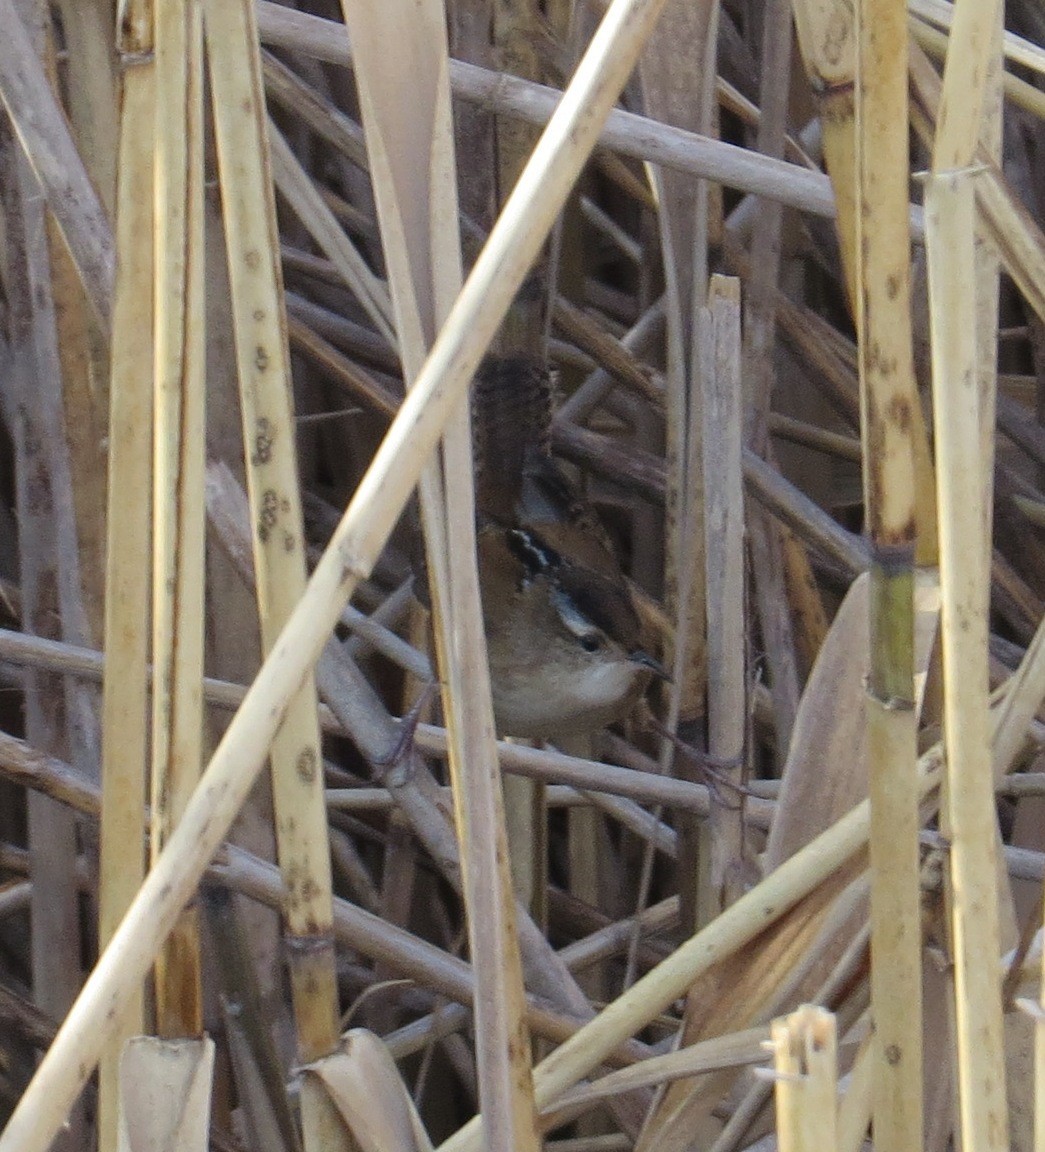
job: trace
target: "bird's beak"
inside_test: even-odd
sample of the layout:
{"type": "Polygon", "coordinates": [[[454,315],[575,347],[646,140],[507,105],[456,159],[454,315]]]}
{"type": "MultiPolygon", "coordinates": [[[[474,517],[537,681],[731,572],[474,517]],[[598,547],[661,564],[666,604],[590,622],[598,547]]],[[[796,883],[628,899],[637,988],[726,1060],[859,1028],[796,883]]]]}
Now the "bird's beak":
{"type": "Polygon", "coordinates": [[[662,664],[643,650],[639,649],[631,652],[628,658],[630,662],[637,664],[648,670],[657,678],[668,683],[672,683],[672,677],[662,664]]]}

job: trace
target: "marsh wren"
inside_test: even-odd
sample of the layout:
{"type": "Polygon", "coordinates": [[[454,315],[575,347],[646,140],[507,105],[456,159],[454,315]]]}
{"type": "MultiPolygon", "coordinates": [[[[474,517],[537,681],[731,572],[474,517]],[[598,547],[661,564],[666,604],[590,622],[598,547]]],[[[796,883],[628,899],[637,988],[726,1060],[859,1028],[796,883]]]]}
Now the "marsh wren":
{"type": "Polygon", "coordinates": [[[523,356],[488,357],[475,380],[472,403],[475,449],[479,572],[496,722],[501,732],[516,736],[549,737],[590,732],[622,716],[647,685],[651,673],[664,675],[658,664],[641,648],[642,624],[608,537],[592,506],[583,499],[550,454],[551,380],[545,365],[523,356]]]}

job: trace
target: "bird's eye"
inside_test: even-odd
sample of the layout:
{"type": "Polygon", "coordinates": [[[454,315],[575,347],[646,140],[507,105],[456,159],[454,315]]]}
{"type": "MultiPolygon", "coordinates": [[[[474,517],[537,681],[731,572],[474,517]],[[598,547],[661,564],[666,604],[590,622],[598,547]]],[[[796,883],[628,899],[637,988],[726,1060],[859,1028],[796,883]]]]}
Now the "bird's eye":
{"type": "Polygon", "coordinates": [[[581,646],[586,652],[593,653],[599,650],[603,644],[601,637],[596,633],[588,633],[580,638],[581,646]]]}

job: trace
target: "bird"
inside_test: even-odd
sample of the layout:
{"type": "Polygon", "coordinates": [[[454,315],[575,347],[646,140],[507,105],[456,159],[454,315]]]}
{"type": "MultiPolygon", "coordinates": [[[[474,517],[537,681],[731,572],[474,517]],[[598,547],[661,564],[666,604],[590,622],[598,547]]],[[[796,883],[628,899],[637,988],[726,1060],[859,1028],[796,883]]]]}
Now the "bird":
{"type": "Polygon", "coordinates": [[[488,355],[474,378],[471,400],[475,465],[478,569],[496,726],[505,735],[546,739],[590,733],[623,717],[654,676],[668,678],[659,664],[644,648],[642,620],[607,533],[596,512],[554,459],[549,448],[553,393],[550,371],[540,360],[523,354],[488,355]]]}

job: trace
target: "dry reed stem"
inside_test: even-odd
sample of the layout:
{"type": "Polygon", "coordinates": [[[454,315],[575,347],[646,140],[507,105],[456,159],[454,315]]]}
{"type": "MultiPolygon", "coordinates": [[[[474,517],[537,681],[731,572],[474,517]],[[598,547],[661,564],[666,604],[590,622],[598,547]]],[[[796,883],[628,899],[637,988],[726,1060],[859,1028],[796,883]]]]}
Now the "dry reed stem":
{"type": "MultiPolygon", "coordinates": [[[[334,927],[340,943],[461,1005],[471,1005],[476,992],[470,964],[342,899],[334,899],[334,927]]],[[[54,798],[80,813],[97,819],[101,810],[101,792],[67,764],[28,748],[23,742],[0,733],[0,770],[7,778],[54,798]]],[[[283,903],[285,889],[277,867],[227,843],[220,848],[219,861],[207,869],[208,878],[276,909],[283,903]]],[[[527,1002],[527,1020],[535,1034],[554,1042],[560,1042],[576,1032],[582,1022],[577,1017],[548,1009],[546,1000],[530,997],[527,1002]]],[[[644,1045],[629,1041],[609,1062],[623,1065],[650,1056],[650,1050],[644,1045]]],[[[627,922],[610,928],[619,949],[631,926],[627,922]]],[[[582,954],[589,946],[582,940],[564,951],[564,960],[572,950],[582,954]]]]}
{"type": "MultiPolygon", "coordinates": [[[[1040,119],[1045,118],[1045,96],[1040,89],[1034,87],[1025,80],[1006,71],[1001,78],[1005,98],[1013,104],[1026,110],[1040,119]]],[[[944,33],[916,18],[912,17],[910,21],[910,27],[912,35],[922,48],[936,59],[945,59],[949,43],[949,37],[944,33]]],[[[1041,71],[1040,55],[1035,58],[1036,70],[1041,71]]]]}
{"type": "MultiPolygon", "coordinates": [[[[154,865],[187,806],[201,771],[204,584],[204,474],[205,404],[202,13],[198,0],[178,0],[157,10],[155,131],[156,135],[155,236],[155,414],[153,510],[153,662],[158,671],[152,705],[152,860],[154,865]]],[[[192,1037],[203,1031],[197,915],[190,910],[181,919],[156,966],[157,1027],[160,1035],[192,1037]]]]}
{"type": "Polygon", "coordinates": [[[823,1009],[805,1005],[785,1018],[774,1020],[771,1029],[775,1073],[776,1131],[779,1152],[832,1152],[837,1146],[837,1041],[834,1015],[823,1009]]]}
{"type": "MultiPolygon", "coordinates": [[[[523,989],[502,796],[499,783],[491,698],[476,567],[471,440],[467,405],[463,398],[454,407],[444,431],[442,456],[427,464],[420,485],[440,675],[444,690],[462,883],[468,917],[470,948],[477,984],[475,1004],[479,1092],[486,1138],[492,1147],[537,1148],[528,1043],[523,1014],[523,989]]],[[[438,3],[407,12],[406,5],[368,12],[345,5],[345,17],[357,48],[356,73],[404,372],[408,380],[417,378],[438,328],[445,320],[462,279],[444,18],[438,3]],[[409,82],[421,91],[415,117],[403,116],[400,89],[409,82]]]]}
{"type": "MultiPolygon", "coordinates": [[[[832,0],[802,0],[795,7],[796,27],[811,85],[819,100],[823,152],[837,202],[837,227],[844,277],[854,318],[858,304],[858,215],[860,194],[855,182],[858,164],[855,105],[859,41],[852,8],[832,0]]],[[[932,464],[928,443],[928,436],[920,406],[915,405],[911,411],[914,469],[917,557],[919,564],[936,563],[935,503],[932,464]]]]}
{"type": "Polygon", "coordinates": [[[872,548],[870,594],[870,672],[867,682],[867,721],[871,816],[872,1013],[874,1020],[874,1134],[878,1152],[916,1152],[922,1146],[922,948],[918,792],[916,772],[918,714],[914,686],[914,560],[917,513],[913,412],[919,407],[912,348],[908,211],[907,15],[904,0],[867,0],[856,7],[859,60],[857,95],[857,309],[862,420],[864,501],[872,548]]]}
{"type": "Polygon", "coordinates": [[[872,1036],[868,1035],[862,1040],[851,1070],[845,1090],[839,1103],[837,1126],[837,1152],[861,1152],[872,1116],[874,1091],[874,1065],[877,1058],[872,1036]]]}
{"type": "MultiPolygon", "coordinates": [[[[269,650],[306,585],[305,540],[298,484],[289,357],[283,308],[275,209],[268,161],[260,62],[252,4],[247,0],[239,5],[207,3],[207,42],[214,95],[215,125],[227,245],[248,485],[254,529],[252,538],[263,651],[269,650]]],[[[334,1053],[339,1043],[338,989],[332,926],[332,887],[317,703],[313,678],[307,675],[272,742],[271,765],[278,854],[288,893],[283,908],[299,1062],[309,1063],[334,1053]]],[[[347,1136],[313,1080],[302,1085],[301,1108],[304,1145],[307,1152],[348,1146],[347,1136]]]]}
{"type": "Polygon", "coordinates": [[[935,174],[926,184],[927,228],[932,323],[933,381],[940,518],[943,661],[945,683],[944,720],[948,753],[946,808],[949,823],[957,1018],[960,1116],[963,1142],[984,1152],[1008,1147],[1000,989],[990,957],[1000,955],[995,853],[995,827],[987,698],[987,573],[982,543],[983,495],[980,471],[969,464],[980,455],[980,406],[976,349],[973,230],[976,222],[972,172],[935,174]]]}
{"type": "MultiPolygon", "coordinates": [[[[704,382],[704,490],[707,503],[704,515],[707,605],[708,752],[730,766],[723,773],[738,786],[744,778],[747,720],[743,475],[741,461],[742,444],[740,293],[738,281],[716,275],[711,281],[703,326],[707,351],[701,377],[704,382]]],[[[709,891],[715,913],[736,896],[743,857],[743,805],[730,795],[728,802],[712,802],[709,829],[709,891]]]]}
{"type": "MultiPolygon", "coordinates": [[[[1011,31],[1004,31],[1002,45],[1005,60],[1021,65],[1040,74],[1045,74],[1045,48],[1030,41],[1011,31]]],[[[909,0],[908,6],[912,15],[929,23],[937,25],[949,33],[953,24],[955,7],[949,0],[909,0]]]]}
{"type": "MultiPolygon", "coordinates": [[[[6,212],[7,289],[14,351],[4,389],[5,418],[14,450],[14,508],[18,526],[18,566],[22,626],[32,633],[84,638],[79,562],[60,345],[62,318],[53,284],[58,265],[50,248],[47,207],[29,162],[7,132],[2,189],[6,212]]],[[[81,977],[78,897],[75,870],[78,831],[71,816],[40,795],[27,798],[25,830],[32,887],[30,894],[28,956],[35,1004],[53,1019],[60,1018],[75,996],[81,977]]],[[[68,748],[81,772],[97,771],[97,740],[92,713],[80,713],[81,704],[91,705],[72,682],[33,674],[24,686],[25,733],[41,747],[54,751],[68,748]]],[[[69,1149],[84,1139],[83,1116],[78,1111],[61,1146],[69,1149]]],[[[46,52],[43,29],[39,24],[33,51],[46,52]]]]}
{"type": "Polygon", "coordinates": [[[841,247],[842,262],[851,299],[855,282],[857,197],[854,181],[856,167],[853,83],[856,75],[857,39],[852,10],[834,0],[799,0],[794,7],[795,25],[806,71],[819,103],[823,153],[837,203],[837,230],[841,247]]]}
{"type": "Polygon", "coordinates": [[[990,80],[988,62],[1002,0],[984,0],[971,4],[964,0],[955,6],[951,30],[947,66],[944,73],[933,153],[933,171],[938,173],[963,168],[972,162],[978,147],[980,129],[983,122],[990,80]]]}
{"type": "Polygon", "coordinates": [[[655,1087],[674,1080],[730,1068],[764,1064],[768,1059],[766,1044],[769,1034],[765,1026],[715,1037],[660,1056],[654,1056],[634,1066],[607,1074],[564,1094],[542,1118],[546,1127],[558,1126],[558,1115],[566,1113],[576,1114],[580,1107],[587,1107],[614,1094],[642,1087],[655,1087]]]}
{"type": "Polygon", "coordinates": [[[306,1074],[311,1079],[316,1079],[338,1108],[347,1129],[351,1131],[354,1143],[363,1152],[431,1152],[431,1144],[414,1104],[401,1079],[399,1071],[383,1043],[372,1034],[361,1029],[352,1029],[345,1038],[343,1052],[306,1074]]]}
{"type": "MultiPolygon", "coordinates": [[[[104,948],[132,900],[145,874],[144,852],[131,847],[143,843],[149,676],[148,669],[151,527],[152,437],[142,434],[153,422],[151,382],[142,378],[141,366],[153,363],[153,248],[149,239],[153,230],[153,175],[154,67],[151,63],[129,67],[124,73],[116,218],[116,244],[123,257],[117,270],[114,298],[110,403],[105,640],[103,647],[119,674],[105,677],[102,710],[102,779],[104,798],[100,831],[99,942],[104,948]]],[[[101,1149],[115,1146],[119,1057],[124,1040],[143,1030],[143,995],[140,989],[129,998],[128,1009],[103,1058],[99,1075],[98,1138],[101,1149]]]]}
{"type": "Polygon", "coordinates": [[[297,606],[216,751],[184,815],[88,981],[0,1139],[0,1152],[43,1152],[93,1066],[129,990],[140,980],[255,780],[287,704],[318,655],[349,594],[372,567],[444,425],[465,388],[587,156],[659,10],[658,0],[614,0],[468,279],[415,386],[408,395],[297,606]]]}

